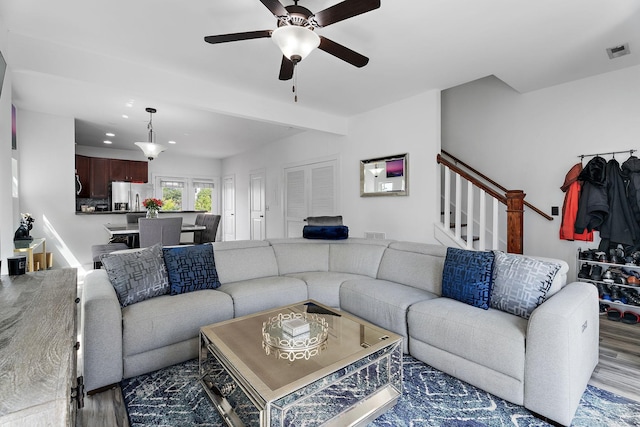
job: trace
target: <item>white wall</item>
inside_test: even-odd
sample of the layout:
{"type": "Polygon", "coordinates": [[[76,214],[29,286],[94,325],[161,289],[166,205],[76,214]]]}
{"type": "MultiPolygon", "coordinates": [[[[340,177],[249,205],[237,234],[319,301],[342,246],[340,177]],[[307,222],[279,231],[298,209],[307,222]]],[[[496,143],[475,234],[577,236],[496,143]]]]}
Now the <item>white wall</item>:
{"type": "MultiPolygon", "coordinates": [[[[11,99],[12,95],[11,84],[11,69],[8,65],[5,75],[0,100],[0,199],[2,202],[0,204],[0,258],[2,261],[1,274],[7,274],[8,270],[6,258],[13,256],[13,234],[18,225],[14,217],[14,200],[12,196],[12,173],[11,171],[12,157],[15,153],[11,148],[11,99]]],[[[6,32],[1,22],[0,24],[0,49],[4,54],[5,62],[7,57],[7,53],[6,32]]]]}
{"type": "Polygon", "coordinates": [[[232,157],[223,161],[223,175],[235,174],[236,188],[236,239],[249,239],[248,189],[250,171],[265,167],[267,178],[266,186],[267,200],[267,238],[284,237],[283,200],[283,168],[288,165],[332,157],[338,158],[340,171],[339,209],[352,237],[363,237],[365,231],[386,232],[387,238],[435,243],[433,236],[433,224],[439,216],[438,197],[438,177],[435,158],[440,149],[440,91],[432,91],[350,118],[348,136],[341,136],[311,131],[270,144],[257,151],[232,157]],[[359,160],[397,154],[409,152],[409,197],[397,197],[360,198],[359,160]]]}
{"type": "MultiPolygon", "coordinates": [[[[640,68],[636,66],[520,95],[495,77],[489,77],[442,92],[442,148],[509,188],[524,190],[528,201],[549,214],[552,206],[562,207],[564,195],[560,188],[569,169],[579,161],[578,155],[635,149],[640,148],[640,68]]],[[[575,253],[578,247],[597,247],[599,239],[590,243],[559,240],[560,216],[549,222],[532,212],[526,212],[525,217],[524,253],[567,259],[575,278],[575,253]]],[[[621,163],[629,157],[623,154],[615,157],[621,163]]]]}

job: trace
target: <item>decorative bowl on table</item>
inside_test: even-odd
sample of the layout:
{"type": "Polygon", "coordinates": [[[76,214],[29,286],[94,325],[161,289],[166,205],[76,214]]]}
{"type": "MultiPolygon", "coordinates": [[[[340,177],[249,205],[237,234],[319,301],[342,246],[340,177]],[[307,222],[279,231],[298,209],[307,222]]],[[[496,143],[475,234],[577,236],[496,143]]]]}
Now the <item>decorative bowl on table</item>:
{"type": "Polygon", "coordinates": [[[292,361],[303,359],[307,360],[316,355],[326,348],[329,327],[325,319],[316,314],[290,312],[292,313],[280,313],[263,323],[262,332],[263,341],[262,345],[267,355],[273,355],[279,359],[285,359],[292,361]]]}

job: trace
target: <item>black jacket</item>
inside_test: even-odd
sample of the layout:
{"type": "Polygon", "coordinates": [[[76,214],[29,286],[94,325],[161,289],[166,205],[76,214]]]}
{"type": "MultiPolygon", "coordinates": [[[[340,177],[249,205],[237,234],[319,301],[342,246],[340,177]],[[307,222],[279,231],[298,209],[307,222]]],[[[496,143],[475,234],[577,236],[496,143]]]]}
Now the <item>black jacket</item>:
{"type": "Polygon", "coordinates": [[[640,225],[640,158],[632,156],[622,164],[622,175],[625,182],[627,198],[636,223],[640,225]]]}
{"type": "Polygon", "coordinates": [[[577,217],[575,223],[575,233],[580,234],[585,231],[600,230],[600,228],[605,222],[609,213],[609,207],[605,175],[606,159],[596,156],[590,160],[578,176],[578,180],[583,182],[579,200],[577,217]]]}
{"type": "Polygon", "coordinates": [[[638,226],[627,199],[626,190],[619,163],[614,158],[606,164],[606,183],[609,206],[609,214],[600,228],[600,232],[601,242],[599,248],[602,250],[606,250],[619,244],[630,246],[638,242],[638,237],[639,233],[638,226]]]}

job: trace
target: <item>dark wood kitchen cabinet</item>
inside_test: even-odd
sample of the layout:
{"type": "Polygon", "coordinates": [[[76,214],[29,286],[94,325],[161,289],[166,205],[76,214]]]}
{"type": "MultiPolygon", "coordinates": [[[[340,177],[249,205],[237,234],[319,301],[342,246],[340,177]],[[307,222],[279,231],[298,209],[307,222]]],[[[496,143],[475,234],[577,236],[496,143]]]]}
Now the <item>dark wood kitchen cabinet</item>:
{"type": "Polygon", "coordinates": [[[75,157],[75,164],[77,179],[80,184],[80,190],[76,192],[76,196],[80,198],[86,198],[90,197],[90,158],[85,156],[77,155],[75,157]]]}
{"type": "Polygon", "coordinates": [[[143,161],[134,161],[114,159],[110,159],[109,170],[110,170],[109,175],[111,181],[123,181],[142,182],[146,183],[148,180],[148,163],[143,161]]]}
{"type": "Polygon", "coordinates": [[[90,197],[104,199],[109,197],[109,159],[103,158],[91,158],[90,163],[90,197]]]}

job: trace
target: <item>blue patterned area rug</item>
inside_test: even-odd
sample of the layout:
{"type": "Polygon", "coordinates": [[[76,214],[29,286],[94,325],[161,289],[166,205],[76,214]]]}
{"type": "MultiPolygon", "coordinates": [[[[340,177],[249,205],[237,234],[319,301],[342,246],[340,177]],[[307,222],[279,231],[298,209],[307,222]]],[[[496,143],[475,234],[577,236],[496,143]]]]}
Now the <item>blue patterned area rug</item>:
{"type": "MultiPolygon", "coordinates": [[[[438,426],[455,427],[498,426],[536,427],[550,425],[534,417],[526,408],[512,404],[439,371],[409,356],[405,356],[403,362],[403,395],[394,407],[371,423],[369,427],[425,427],[438,426]]],[[[121,385],[131,427],[150,426],[202,426],[217,427],[225,425],[209,400],[198,380],[198,363],[196,359],[151,373],[122,381],[121,385]]],[[[572,426],[599,427],[611,427],[640,426],[640,404],[589,385],[582,398],[572,426]]]]}

